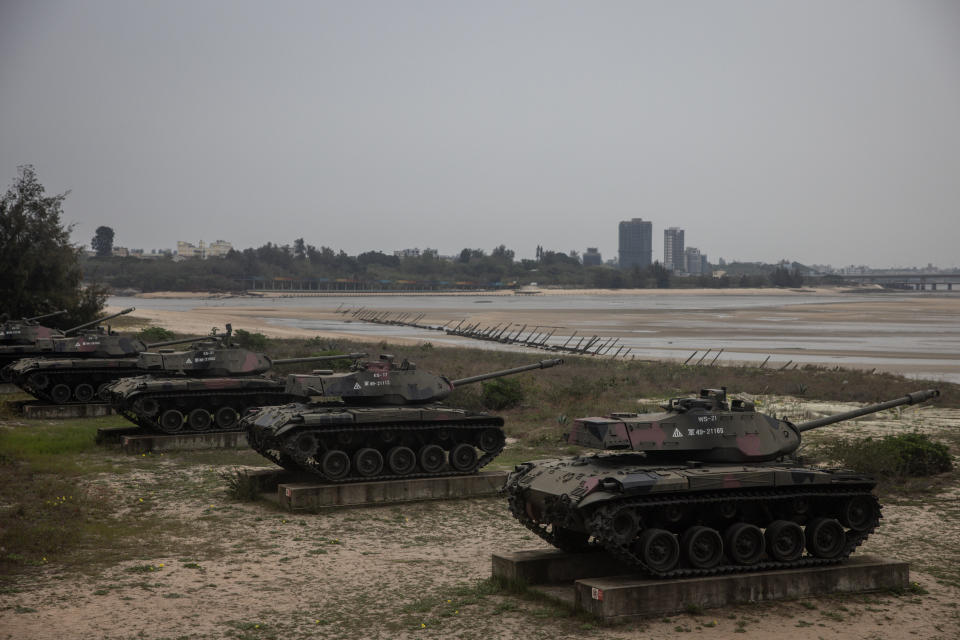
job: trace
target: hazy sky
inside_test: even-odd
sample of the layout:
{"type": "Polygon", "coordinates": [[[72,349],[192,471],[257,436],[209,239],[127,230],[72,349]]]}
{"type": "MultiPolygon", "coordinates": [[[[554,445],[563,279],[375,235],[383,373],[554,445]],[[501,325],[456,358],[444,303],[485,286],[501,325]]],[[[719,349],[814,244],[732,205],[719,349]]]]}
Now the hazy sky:
{"type": "Polygon", "coordinates": [[[236,248],[297,239],[350,252],[430,246],[444,254],[505,244],[522,257],[533,257],[537,245],[562,251],[598,246],[606,259],[617,254],[617,222],[638,216],[654,222],[654,258],[662,259],[664,227],[685,227],[687,243],[716,258],[773,261],[786,258],[808,263],[960,266],[960,2],[949,0],[495,2],[154,0],[0,0],[0,183],[10,185],[19,164],[32,163],[49,192],[71,191],[64,207],[76,241],[88,244],[97,225],[113,226],[118,246],[174,249],[177,240],[229,240],[236,248]]]}

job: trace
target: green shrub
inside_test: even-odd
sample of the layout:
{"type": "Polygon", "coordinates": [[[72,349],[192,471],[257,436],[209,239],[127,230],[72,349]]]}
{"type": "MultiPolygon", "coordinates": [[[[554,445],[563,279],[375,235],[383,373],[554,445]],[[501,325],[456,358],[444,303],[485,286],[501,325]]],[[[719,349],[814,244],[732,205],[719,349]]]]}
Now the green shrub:
{"type": "Polygon", "coordinates": [[[512,378],[496,378],[489,381],[482,382],[482,402],[484,407],[491,410],[503,410],[518,406],[524,399],[524,391],[520,381],[512,378]]]}
{"type": "Polygon", "coordinates": [[[176,335],[171,331],[161,327],[155,326],[149,326],[140,331],[137,335],[138,338],[147,343],[161,342],[170,341],[176,339],[176,335]]]}
{"type": "Polygon", "coordinates": [[[263,351],[267,349],[268,343],[268,339],[264,334],[257,332],[251,332],[241,329],[235,329],[233,334],[237,344],[241,347],[255,351],[263,351]]]}
{"type": "Polygon", "coordinates": [[[818,447],[819,451],[825,456],[857,471],[883,477],[926,476],[951,470],[952,466],[951,457],[947,446],[933,441],[927,435],[919,433],[910,433],[900,435],[861,439],[841,439],[818,447]]]}

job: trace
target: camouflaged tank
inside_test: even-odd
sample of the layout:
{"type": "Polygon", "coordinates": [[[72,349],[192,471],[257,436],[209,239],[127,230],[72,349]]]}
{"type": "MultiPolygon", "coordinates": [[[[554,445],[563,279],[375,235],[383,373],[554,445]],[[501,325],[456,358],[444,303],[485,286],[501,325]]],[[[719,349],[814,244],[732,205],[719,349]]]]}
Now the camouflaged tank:
{"type": "Polygon", "coordinates": [[[31,344],[42,338],[49,338],[62,335],[59,330],[40,325],[39,321],[66,313],[65,309],[55,312],[18,320],[10,320],[5,313],[0,324],[0,345],[31,344]]]}
{"type": "Polygon", "coordinates": [[[138,366],[138,354],[150,349],[204,340],[196,337],[153,343],[145,343],[136,337],[120,335],[97,328],[98,331],[84,332],[79,336],[58,341],[59,350],[55,357],[23,358],[7,366],[4,372],[11,382],[36,398],[59,404],[83,404],[97,401],[107,385],[121,378],[142,375],[143,371],[138,366]]]}
{"type": "Polygon", "coordinates": [[[380,361],[358,362],[348,373],[315,375],[292,375],[287,378],[286,392],[310,401],[261,409],[245,416],[242,421],[250,445],[262,455],[288,470],[303,471],[333,482],[472,474],[491,461],[504,447],[503,419],[497,416],[444,406],[438,403],[457,387],[490,379],[562,364],[560,359],[546,360],[533,364],[456,380],[419,370],[405,359],[398,365],[391,356],[381,356],[380,361]]]}
{"type": "Polygon", "coordinates": [[[568,443],[591,448],[624,452],[529,462],[516,466],[504,486],[513,515],[539,537],[568,552],[605,549],[631,568],[659,577],[693,576],[755,570],[813,566],[838,562],[851,554],[879,524],[880,506],[872,492],[876,479],[850,470],[807,467],[788,458],[799,446],[802,432],[896,406],[919,403],[939,395],[937,390],[918,391],[902,398],[799,424],[758,413],[751,402],[734,398],[728,405],[725,390],[702,390],[699,397],[672,399],[662,413],[620,414],[575,420],[568,443]]]}
{"type": "Polygon", "coordinates": [[[0,345],[0,379],[4,382],[11,382],[12,371],[6,366],[23,358],[96,357],[97,353],[95,349],[76,349],[76,343],[84,339],[83,335],[73,337],[69,335],[119,316],[127,314],[136,309],[132,307],[110,315],[73,327],[61,332],[44,327],[36,327],[36,331],[28,332],[34,339],[30,342],[18,342],[11,344],[0,345]]]}
{"type": "Polygon", "coordinates": [[[263,376],[275,365],[312,363],[364,357],[365,353],[357,353],[273,360],[269,357],[232,344],[230,324],[228,329],[226,334],[209,338],[186,351],[162,350],[138,354],[138,367],[144,375],[124,378],[106,386],[102,394],[119,414],[146,430],[172,434],[188,431],[237,430],[239,417],[250,408],[292,402],[296,397],[285,392],[283,383],[263,376]]]}

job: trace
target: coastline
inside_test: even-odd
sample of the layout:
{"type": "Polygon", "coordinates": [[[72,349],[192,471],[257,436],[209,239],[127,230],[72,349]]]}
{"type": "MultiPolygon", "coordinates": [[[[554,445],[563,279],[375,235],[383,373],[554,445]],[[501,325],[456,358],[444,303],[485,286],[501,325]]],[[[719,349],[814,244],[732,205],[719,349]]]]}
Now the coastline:
{"type": "MultiPolygon", "coordinates": [[[[424,313],[418,324],[452,326],[466,319],[481,326],[511,325],[557,329],[556,338],[573,334],[617,339],[635,349],[635,358],[684,362],[693,352],[726,349],[721,364],[748,362],[758,364],[770,355],[770,366],[793,363],[847,367],[960,380],[960,295],[846,295],[834,289],[820,290],[739,289],[729,290],[640,290],[635,292],[600,290],[566,290],[552,295],[616,296],[628,300],[655,300],[650,296],[671,291],[676,306],[658,296],[656,304],[615,305],[615,301],[593,306],[586,301],[568,307],[545,305],[545,309],[531,303],[475,305],[463,300],[433,300],[428,304],[416,295],[390,301],[390,314],[409,313],[411,318],[424,313]],[[711,297],[716,295],[771,296],[771,304],[736,303],[710,309],[689,296],[711,297]]],[[[253,304],[247,299],[216,298],[217,304],[204,304],[200,293],[185,299],[198,301],[196,306],[184,305],[185,311],[140,306],[133,315],[145,322],[186,334],[205,335],[226,325],[276,338],[327,338],[369,343],[418,344],[430,342],[436,346],[523,349],[420,329],[366,323],[343,310],[361,308],[342,298],[329,300],[264,299],[253,304]]]]}

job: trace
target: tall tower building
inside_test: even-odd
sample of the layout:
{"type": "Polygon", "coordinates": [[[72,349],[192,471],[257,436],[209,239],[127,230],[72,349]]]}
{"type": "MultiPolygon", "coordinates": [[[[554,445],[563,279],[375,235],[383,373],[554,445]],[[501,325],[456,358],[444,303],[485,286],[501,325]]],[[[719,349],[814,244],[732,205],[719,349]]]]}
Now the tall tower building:
{"type": "Polygon", "coordinates": [[[687,247],[685,251],[685,271],[693,275],[700,275],[703,271],[704,256],[702,256],[698,248],[692,247],[687,247]]]}
{"type": "Polygon", "coordinates": [[[639,218],[635,218],[629,221],[620,221],[619,226],[619,265],[622,270],[636,266],[643,267],[649,266],[652,262],[652,223],[639,218]]]}
{"type": "Polygon", "coordinates": [[[672,227],[664,230],[664,257],[663,264],[666,269],[679,272],[684,270],[684,230],[676,227],[672,227]]]}

